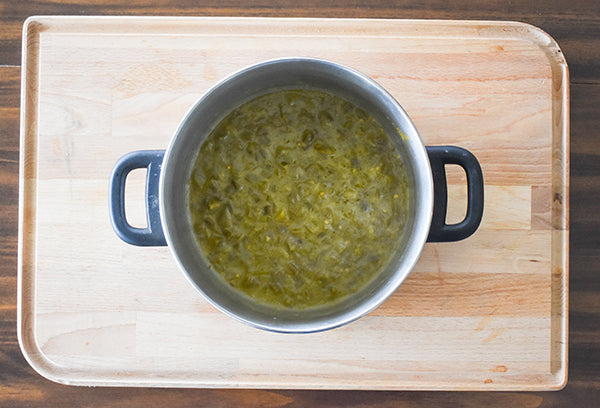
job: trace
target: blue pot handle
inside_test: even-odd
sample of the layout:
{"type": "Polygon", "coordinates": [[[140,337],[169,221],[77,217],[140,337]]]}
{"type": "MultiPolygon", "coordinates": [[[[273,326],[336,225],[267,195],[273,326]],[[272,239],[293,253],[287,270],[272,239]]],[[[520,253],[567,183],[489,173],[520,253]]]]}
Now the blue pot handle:
{"type": "Polygon", "coordinates": [[[456,146],[426,146],[431,166],[434,184],[434,207],[429,235],[427,242],[449,242],[462,240],[473,234],[479,226],[483,215],[484,197],[483,174],[479,163],[475,156],[467,150],[456,146]],[[455,164],[461,166],[465,171],[467,180],[468,194],[467,212],[464,220],[456,224],[446,224],[447,202],[447,184],[445,168],[445,164],[455,164]]]}
{"type": "Polygon", "coordinates": [[[159,180],[165,150],[145,150],[131,152],[120,158],[115,165],[110,177],[109,196],[109,206],[110,218],[114,231],[124,241],[130,244],[140,246],[167,246],[160,218],[159,197],[159,180]],[[146,202],[147,228],[134,228],[126,221],[124,197],[125,182],[128,175],[133,169],[147,168],[146,191],[146,202]]]}

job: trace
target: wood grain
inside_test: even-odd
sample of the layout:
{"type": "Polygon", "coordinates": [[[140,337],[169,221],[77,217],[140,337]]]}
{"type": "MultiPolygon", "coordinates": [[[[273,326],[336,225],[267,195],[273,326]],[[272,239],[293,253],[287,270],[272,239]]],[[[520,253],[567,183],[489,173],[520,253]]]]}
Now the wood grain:
{"type": "MultiPolygon", "coordinates": [[[[216,387],[395,389],[551,389],[562,387],[566,374],[566,254],[568,186],[566,73],[562,56],[552,40],[533,27],[514,23],[323,19],[147,18],[75,18],[39,17],[27,22],[22,144],[21,292],[20,327],[24,352],[34,367],[49,378],[69,384],[216,387]],[[329,58],[354,67],[375,78],[399,100],[413,118],[426,144],[455,144],[469,148],[480,160],[486,181],[486,214],[477,235],[460,243],[429,245],[407,281],[384,306],[353,325],[309,336],[283,336],[251,329],[222,315],[196,294],[183,279],[166,248],[135,248],[120,242],[107,223],[107,178],[115,161],[127,151],[164,147],[186,111],[214,81],[249,64],[290,54],[329,58]],[[546,223],[532,227],[532,212],[542,221],[546,204],[546,223]],[[487,362],[507,368],[491,376],[487,362]],[[554,194],[563,197],[559,205],[551,205],[554,194]],[[517,98],[521,109],[510,109],[517,98]]],[[[450,199],[467,193],[451,176],[450,199]]],[[[137,186],[137,201],[142,201],[143,179],[137,186]]]]}
{"type": "Polygon", "coordinates": [[[569,384],[561,392],[507,393],[394,392],[215,390],[180,390],[129,388],[84,388],[63,386],[49,382],[33,372],[21,355],[16,338],[16,262],[18,135],[19,68],[0,67],[0,100],[2,119],[0,123],[0,165],[5,173],[0,202],[2,206],[0,275],[13,278],[2,282],[2,304],[12,304],[12,311],[1,311],[0,338],[0,405],[8,407],[76,406],[110,406],[145,407],[151,405],[214,407],[219,406],[301,406],[346,407],[351,406],[406,407],[428,406],[451,407],[461,406],[536,407],[576,406],[595,407],[600,397],[600,286],[596,265],[600,264],[600,221],[596,216],[600,199],[600,139],[596,136],[600,123],[600,87],[593,85],[600,83],[598,3],[594,1],[564,1],[506,3],[502,1],[454,1],[384,2],[364,4],[320,0],[314,7],[286,9],[282,1],[262,2],[262,9],[239,7],[233,3],[229,9],[227,2],[195,2],[191,5],[179,1],[176,6],[164,1],[161,6],[139,2],[127,5],[110,2],[76,3],[29,1],[1,3],[0,64],[20,65],[20,39],[22,23],[29,14],[112,14],[132,12],[136,14],[238,14],[373,17],[484,18],[526,21],[541,27],[557,39],[567,57],[571,75],[571,208],[570,341],[569,384]]]}
{"type": "Polygon", "coordinates": [[[395,1],[378,1],[374,3],[354,0],[304,1],[301,6],[294,0],[261,1],[253,0],[245,2],[242,8],[237,0],[205,0],[201,1],[183,0],[166,0],[158,4],[144,2],[126,3],[81,1],[77,2],[64,2],[37,0],[25,0],[17,2],[3,2],[3,12],[2,41],[0,45],[0,61],[15,65],[20,64],[20,37],[22,24],[26,17],[33,14],[116,15],[180,15],[195,16],[200,15],[215,16],[238,15],[242,16],[380,18],[481,19],[523,21],[533,24],[552,34],[559,42],[568,58],[571,72],[578,81],[600,83],[600,30],[599,5],[592,1],[555,1],[543,3],[529,2],[514,7],[501,0],[485,0],[477,2],[476,8],[471,0],[454,0],[449,3],[444,0],[410,0],[399,3],[395,1]]]}

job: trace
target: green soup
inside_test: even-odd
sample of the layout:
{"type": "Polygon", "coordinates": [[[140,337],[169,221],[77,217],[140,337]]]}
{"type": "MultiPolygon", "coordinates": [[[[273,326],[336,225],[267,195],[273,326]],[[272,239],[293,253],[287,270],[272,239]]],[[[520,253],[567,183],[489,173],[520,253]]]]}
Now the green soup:
{"type": "Polygon", "coordinates": [[[362,109],[337,96],[317,90],[286,90],[266,94],[241,105],[222,120],[203,143],[189,180],[189,207],[195,235],[209,264],[234,288],[262,302],[281,307],[301,309],[335,302],[358,291],[371,281],[386,267],[397,248],[407,220],[410,189],[404,164],[381,125],[362,109]]]}

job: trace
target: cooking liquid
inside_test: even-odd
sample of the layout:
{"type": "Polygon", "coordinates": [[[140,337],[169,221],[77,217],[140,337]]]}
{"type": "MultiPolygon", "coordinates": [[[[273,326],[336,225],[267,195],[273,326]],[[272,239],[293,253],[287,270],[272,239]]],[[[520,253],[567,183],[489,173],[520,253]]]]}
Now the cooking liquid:
{"type": "Polygon", "coordinates": [[[355,105],[337,96],[317,90],[300,89],[271,92],[245,103],[226,116],[211,133],[202,146],[189,181],[189,208],[196,238],[208,262],[231,286],[260,301],[280,307],[302,309],[331,303],[357,292],[375,278],[386,266],[397,249],[407,220],[411,190],[404,164],[383,128],[371,115],[355,105]]]}

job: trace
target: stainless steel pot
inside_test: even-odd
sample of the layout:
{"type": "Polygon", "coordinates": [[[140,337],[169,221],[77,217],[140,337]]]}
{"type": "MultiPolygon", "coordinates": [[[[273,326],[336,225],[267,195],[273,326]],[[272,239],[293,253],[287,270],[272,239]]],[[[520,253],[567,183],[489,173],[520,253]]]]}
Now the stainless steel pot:
{"type": "Polygon", "coordinates": [[[119,237],[130,244],[145,246],[168,245],[175,259],[189,281],[206,299],[223,312],[245,323],[266,330],[295,333],[319,331],[336,327],[360,318],[377,307],[397,289],[414,267],[427,240],[432,241],[452,241],[466,238],[478,228],[483,212],[483,181],[481,169],[475,157],[469,151],[453,146],[425,147],[408,115],[391,95],[370,78],[350,68],[323,60],[304,58],[288,58],[264,62],[237,72],[212,87],[192,108],[181,122],[166,151],[136,151],[123,156],[116,164],[111,175],[109,200],[111,223],[119,237]],[[351,101],[373,115],[383,126],[404,160],[414,192],[410,207],[411,217],[398,251],[384,271],[363,290],[333,305],[303,310],[284,309],[254,302],[231,287],[209,266],[194,236],[188,208],[188,182],[192,168],[201,146],[214,127],[231,111],[243,103],[267,92],[283,88],[310,88],[324,90],[351,101]],[[126,175],[135,168],[148,168],[146,197],[148,221],[148,228],[133,228],[126,221],[124,209],[124,188],[126,175]],[[458,164],[466,170],[468,189],[468,206],[466,218],[460,224],[450,225],[445,224],[447,195],[444,164],[458,164]]]}

